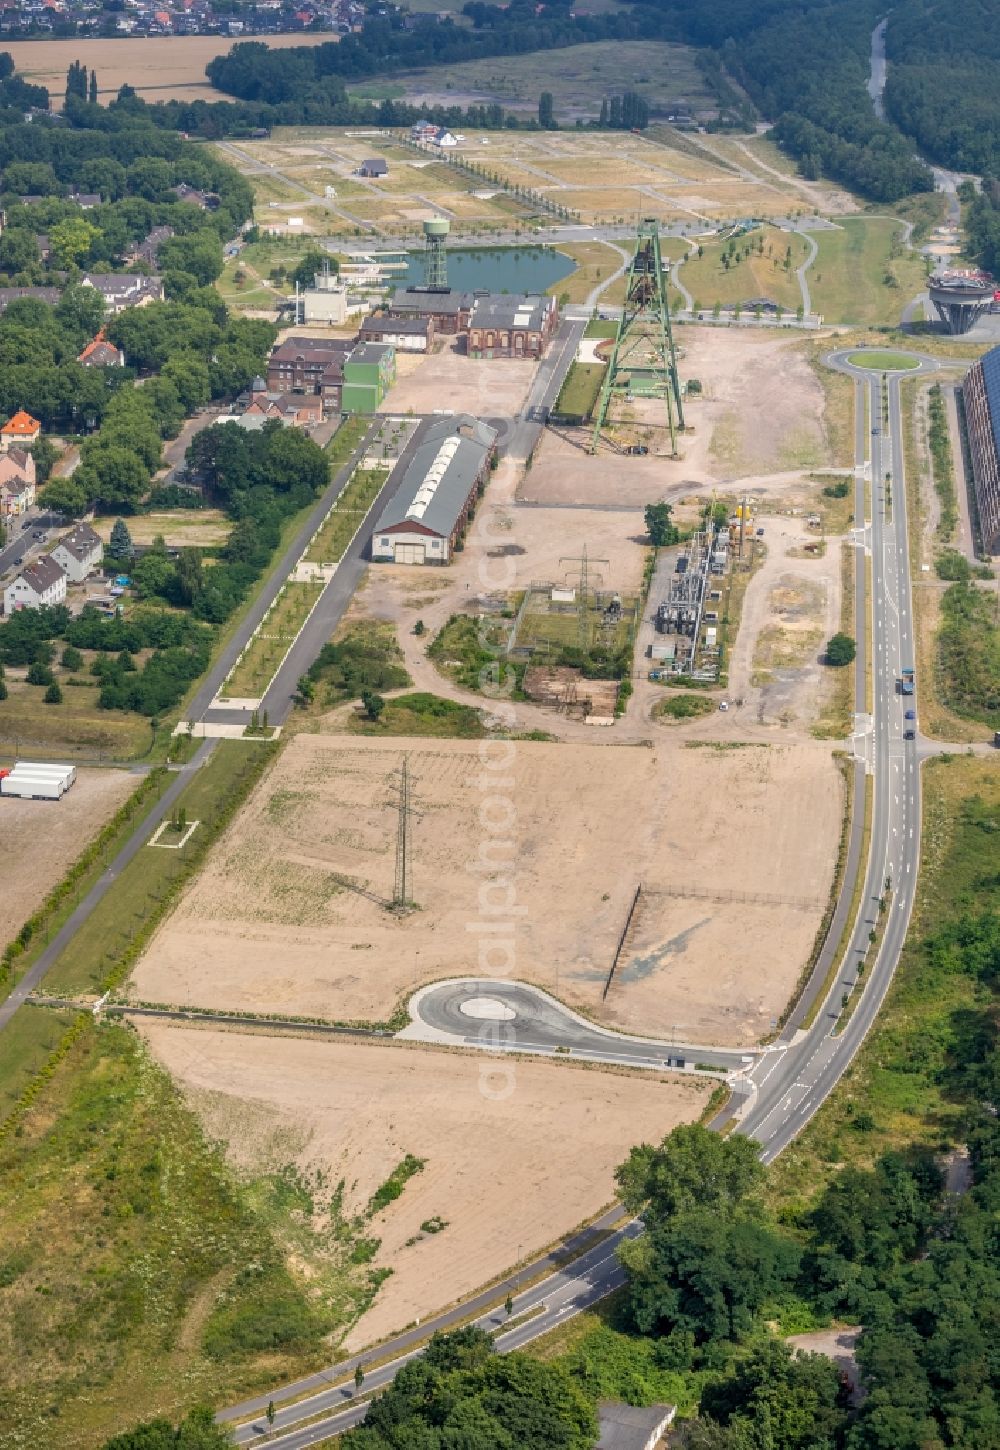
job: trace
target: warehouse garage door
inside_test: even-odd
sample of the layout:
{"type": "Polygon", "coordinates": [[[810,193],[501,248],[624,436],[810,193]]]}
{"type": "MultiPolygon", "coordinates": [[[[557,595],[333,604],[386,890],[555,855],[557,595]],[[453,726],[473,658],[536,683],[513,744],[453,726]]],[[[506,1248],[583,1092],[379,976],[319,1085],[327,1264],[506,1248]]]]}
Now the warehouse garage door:
{"type": "Polygon", "coordinates": [[[396,563],[402,564],[421,565],[425,563],[425,547],[423,543],[400,543],[395,544],[394,558],[396,563]]]}

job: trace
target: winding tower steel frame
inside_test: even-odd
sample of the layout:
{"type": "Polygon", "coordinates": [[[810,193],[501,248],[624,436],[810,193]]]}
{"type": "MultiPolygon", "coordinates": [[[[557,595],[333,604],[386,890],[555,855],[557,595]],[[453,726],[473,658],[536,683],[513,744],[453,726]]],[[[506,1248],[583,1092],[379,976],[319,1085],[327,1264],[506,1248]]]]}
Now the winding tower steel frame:
{"type": "Polygon", "coordinates": [[[672,454],[677,455],[677,433],[685,427],[676,356],[668,305],[668,279],[661,256],[658,225],[655,219],[645,218],[639,223],[635,250],[627,272],[626,296],[612,351],[602,384],[589,451],[596,454],[606,422],[608,410],[621,374],[630,373],[638,364],[638,354],[645,353],[642,370],[653,375],[644,390],[647,396],[662,397],[666,404],[672,454]]]}

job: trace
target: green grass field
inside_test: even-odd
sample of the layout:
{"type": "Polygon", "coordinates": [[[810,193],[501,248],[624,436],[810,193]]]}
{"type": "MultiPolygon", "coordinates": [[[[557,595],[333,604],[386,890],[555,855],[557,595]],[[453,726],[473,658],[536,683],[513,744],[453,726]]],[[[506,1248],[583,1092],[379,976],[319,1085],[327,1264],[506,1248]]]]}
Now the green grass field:
{"type": "Polygon", "coordinates": [[[45,688],[8,677],[8,697],[0,703],[0,738],[15,756],[36,746],[78,757],[134,759],[148,753],[152,740],[149,721],[142,716],[122,711],[107,711],[98,708],[99,684],[86,675],[85,670],[69,671],[59,665],[57,653],[52,673],[62,689],[63,699],[58,705],[44,703],[45,688]],[[83,680],[81,685],[69,685],[70,678],[83,680]]]}
{"type": "Polygon", "coordinates": [[[478,709],[424,692],[389,699],[378,721],[368,720],[361,712],[348,718],[348,729],[354,733],[377,736],[422,736],[453,739],[482,739],[486,733],[478,709]]]}
{"type": "Polygon", "coordinates": [[[911,354],[871,349],[865,349],[849,354],[847,361],[856,367],[882,371],[911,371],[919,366],[918,361],[911,354]]]}
{"type": "Polygon", "coordinates": [[[262,697],[294,639],[323,590],[323,582],[289,580],[283,587],[274,604],[241,658],[228,677],[221,692],[224,697],[256,699],[262,697]]]}
{"type": "Polygon", "coordinates": [[[858,216],[839,219],[837,229],[813,233],[820,251],[807,276],[814,310],[830,322],[872,326],[891,326],[898,323],[903,307],[925,287],[926,268],[920,254],[901,248],[902,222],[885,217],[858,216]]]}
{"type": "Polygon", "coordinates": [[[701,309],[711,309],[717,302],[725,305],[765,296],[793,313],[802,301],[795,270],[809,256],[809,247],[801,236],[764,225],[735,240],[736,250],[727,268],[723,261],[728,254],[729,243],[704,244],[702,257],[693,252],[680,269],[680,279],[701,309]],[[763,252],[757,252],[757,245],[763,242],[763,252]]]}
{"type": "Polygon", "coordinates": [[[359,469],[354,473],[307,549],[304,558],[308,563],[329,564],[338,562],[363,521],[389,474],[389,469],[359,469]]]}
{"type": "Polygon", "coordinates": [[[208,762],[193,774],[178,803],[189,823],[197,819],[201,823],[184,846],[174,850],[144,845],[118,878],[46,976],[46,989],[58,994],[98,993],[122,978],[134,959],[136,941],[145,941],[180,889],[202,859],[207,848],[273,756],[274,747],[265,743],[220,741],[208,762]]]}
{"type": "Polygon", "coordinates": [[[553,411],[571,416],[590,417],[598,400],[606,369],[605,364],[573,361],[559,395],[553,411]]]}

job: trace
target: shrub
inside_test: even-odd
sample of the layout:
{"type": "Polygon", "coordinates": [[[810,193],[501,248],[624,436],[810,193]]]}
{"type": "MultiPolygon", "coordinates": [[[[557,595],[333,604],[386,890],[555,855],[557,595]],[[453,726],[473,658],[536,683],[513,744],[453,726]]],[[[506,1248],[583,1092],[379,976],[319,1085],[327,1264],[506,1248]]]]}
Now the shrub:
{"type": "Polygon", "coordinates": [[[59,684],[53,681],[46,690],[43,701],[47,704],[60,704],[63,700],[63,694],[59,684]]]}

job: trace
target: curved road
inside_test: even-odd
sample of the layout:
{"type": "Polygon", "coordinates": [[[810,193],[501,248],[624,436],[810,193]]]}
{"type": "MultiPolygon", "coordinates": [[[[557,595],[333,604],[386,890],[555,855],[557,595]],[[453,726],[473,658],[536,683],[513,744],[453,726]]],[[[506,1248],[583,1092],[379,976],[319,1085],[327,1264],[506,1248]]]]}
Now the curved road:
{"type": "MultiPolygon", "coordinates": [[[[573,1013],[538,989],[494,980],[439,983],[417,994],[411,1005],[412,1024],[404,1033],[495,1052],[538,1051],[608,1059],[661,1069],[669,1059],[709,1063],[727,1072],[738,1096],[736,1130],[759,1141],[765,1163],[776,1157],[805,1126],[851,1063],[881,1006],[900,956],[914,900],[920,847],[920,746],[903,738],[903,699],[895,690],[900,669],[913,664],[913,635],[899,382],[902,374],[873,372],[849,360],[858,352],[831,353],[826,363],[854,378],[856,389],[855,519],[865,520],[866,481],[871,480],[871,521],[856,530],[856,545],[872,561],[872,714],[860,712],[853,745],[874,783],[871,844],[862,902],[844,961],[812,1025],[765,1051],[749,1055],[608,1033],[573,1013]],[[840,1027],[842,993],[852,992],[853,1012],[840,1027]],[[869,936],[878,926],[883,934],[874,948],[869,936]]],[[[612,1230],[600,1245],[515,1299],[515,1316],[531,1316],[497,1341],[501,1352],[516,1348],[612,1291],[624,1280],[614,1252],[622,1237],[641,1231],[632,1223],[612,1230]]],[[[274,1428],[289,1430],[267,1443],[282,1450],[304,1450],[362,1421],[366,1410],[353,1388],[356,1358],[272,1394],[278,1409],[274,1428]]],[[[495,1304],[511,1285],[509,1280],[383,1345],[375,1354],[391,1361],[366,1375],[363,1395],[388,1384],[416,1337],[464,1320],[488,1298],[495,1304]]],[[[267,1396],[226,1410],[218,1417],[232,1424],[266,1409],[267,1396]]],[[[268,1430],[260,1418],[236,1428],[237,1443],[250,1443],[268,1430]]],[[[858,570],[859,619],[865,617],[863,568],[858,570]]],[[[914,373],[934,370],[934,359],[920,356],[914,373]]],[[[499,1317],[496,1310],[475,1321],[494,1328],[499,1317]]],[[[614,1225],[615,1209],[600,1224],[614,1225]]]]}

